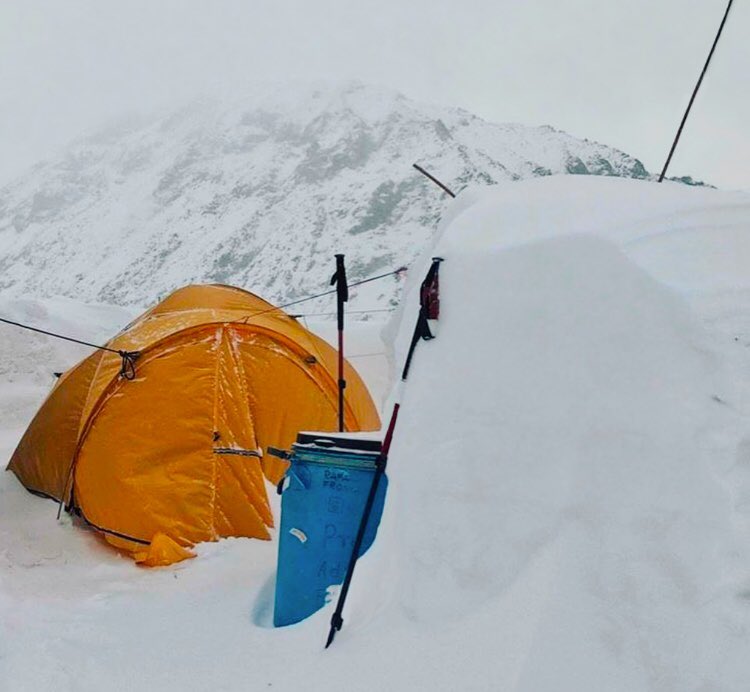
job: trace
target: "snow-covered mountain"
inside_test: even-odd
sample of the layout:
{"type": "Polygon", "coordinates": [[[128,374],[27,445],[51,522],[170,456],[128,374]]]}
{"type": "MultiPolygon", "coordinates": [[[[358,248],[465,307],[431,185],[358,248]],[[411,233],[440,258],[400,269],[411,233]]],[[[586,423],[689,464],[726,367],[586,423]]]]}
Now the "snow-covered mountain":
{"type": "MultiPolygon", "coordinates": [[[[489,184],[560,173],[648,178],[649,174],[639,160],[608,146],[575,138],[554,128],[489,123],[461,109],[418,104],[395,92],[356,83],[341,87],[264,88],[229,105],[202,101],[159,119],[116,127],[73,145],[62,159],[38,165],[24,177],[0,190],[0,289],[7,295],[62,295],[81,300],[137,305],[149,303],[184,283],[198,281],[230,283],[250,289],[273,301],[286,301],[324,289],[333,269],[333,253],[345,252],[351,281],[411,263],[435,230],[446,196],[411,167],[414,161],[424,165],[457,191],[469,184],[489,184]]],[[[384,307],[396,299],[399,286],[395,278],[369,284],[350,309],[384,307]]],[[[330,307],[327,300],[306,307],[319,310],[330,307]]]]}

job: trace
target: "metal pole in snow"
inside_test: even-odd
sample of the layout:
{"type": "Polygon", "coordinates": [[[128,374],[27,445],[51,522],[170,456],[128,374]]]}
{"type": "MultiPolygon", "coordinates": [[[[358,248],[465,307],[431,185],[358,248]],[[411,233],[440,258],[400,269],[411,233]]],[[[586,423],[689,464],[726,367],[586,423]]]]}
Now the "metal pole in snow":
{"type": "Polygon", "coordinates": [[[455,198],[456,196],[454,192],[444,184],[418,164],[414,163],[413,168],[420,172],[438,186],[452,198],[455,198]]]}
{"type": "Polygon", "coordinates": [[[717,33],[707,58],[691,96],[687,107],[681,121],[669,152],[668,156],[658,179],[659,183],[663,182],[674,154],[687,120],[697,95],[707,71],[717,46],[725,25],[734,0],[729,0],[717,33]]]}

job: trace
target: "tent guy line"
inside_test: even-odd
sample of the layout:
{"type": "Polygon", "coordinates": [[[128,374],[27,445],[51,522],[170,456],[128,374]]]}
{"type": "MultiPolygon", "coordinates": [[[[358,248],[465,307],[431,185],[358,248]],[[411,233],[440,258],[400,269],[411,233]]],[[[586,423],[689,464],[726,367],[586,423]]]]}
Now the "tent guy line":
{"type": "MultiPolygon", "coordinates": [[[[365,314],[386,312],[390,313],[395,311],[395,308],[373,308],[375,309],[352,310],[346,310],[346,315],[357,314],[365,314]]],[[[321,316],[329,316],[336,315],[337,312],[327,311],[329,312],[305,313],[300,313],[290,314],[289,316],[293,318],[301,318],[321,316]]]]}
{"type": "MultiPolygon", "coordinates": [[[[126,351],[96,344],[26,324],[0,317],[0,322],[23,329],[97,349],[117,354],[122,358],[121,376],[126,379],[131,380],[135,378],[135,362],[141,354],[137,351],[126,351]]],[[[245,322],[249,319],[253,318],[294,305],[335,293],[336,289],[313,295],[242,317],[234,322],[245,322]]],[[[398,275],[407,270],[408,266],[402,266],[397,269],[356,282],[347,285],[351,288],[391,276],[398,275]]],[[[356,312],[362,313],[369,312],[375,312],[380,310],[361,310],[356,312]]],[[[300,317],[305,315],[288,315],[292,318],[300,317]]]]}
{"type": "Polygon", "coordinates": [[[123,378],[130,380],[135,379],[135,362],[140,355],[140,351],[128,351],[115,349],[67,336],[0,317],[0,322],[45,335],[75,343],[91,347],[95,349],[114,353],[120,356],[122,360],[122,364],[120,374],[123,378]]]}
{"type": "MultiPolygon", "coordinates": [[[[239,319],[238,321],[243,321],[271,312],[279,310],[305,302],[337,293],[338,288],[333,289],[273,307],[263,311],[251,314],[239,319]]],[[[355,282],[347,284],[351,288],[392,276],[397,276],[408,270],[408,266],[404,265],[396,269],[388,272],[355,282]]]]}

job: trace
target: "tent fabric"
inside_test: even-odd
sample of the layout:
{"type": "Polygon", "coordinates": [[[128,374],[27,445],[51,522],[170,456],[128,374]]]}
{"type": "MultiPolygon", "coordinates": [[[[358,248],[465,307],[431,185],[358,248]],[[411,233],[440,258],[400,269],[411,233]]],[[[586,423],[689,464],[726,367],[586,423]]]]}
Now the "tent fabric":
{"type": "Polygon", "coordinates": [[[195,553],[189,549],[181,546],[163,533],[159,532],[152,538],[150,545],[137,550],[132,554],[137,563],[144,567],[165,566],[187,559],[195,557],[195,553]]]}
{"type": "MultiPolygon", "coordinates": [[[[279,482],[287,463],[263,453],[268,446],[290,447],[299,429],[337,430],[337,352],[289,316],[258,297],[240,289],[221,285],[197,285],[179,289],[133,322],[105,345],[113,350],[140,351],[133,381],[120,377],[121,358],[116,354],[99,350],[65,373],[58,381],[21,440],[8,466],[30,491],[65,502],[117,547],[138,555],[145,564],[161,564],[183,553],[173,549],[230,536],[244,536],[268,539],[273,520],[264,481],[279,482]],[[158,544],[148,559],[148,547],[159,534],[158,544]]],[[[380,420],[369,393],[355,370],[346,362],[345,428],[350,431],[380,429],[380,420]]]]}

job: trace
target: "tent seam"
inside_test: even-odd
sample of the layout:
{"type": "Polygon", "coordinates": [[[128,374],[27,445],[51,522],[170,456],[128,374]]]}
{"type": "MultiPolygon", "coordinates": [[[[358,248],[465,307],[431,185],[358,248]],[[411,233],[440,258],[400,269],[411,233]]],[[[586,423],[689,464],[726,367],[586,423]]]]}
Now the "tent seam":
{"type": "MultiPolygon", "coordinates": [[[[222,355],[222,345],[225,337],[224,330],[224,326],[221,324],[215,332],[214,346],[216,350],[214,373],[214,392],[213,431],[217,430],[218,417],[219,377],[220,363],[222,355]]],[[[211,526],[213,535],[218,536],[216,525],[217,491],[217,455],[214,454],[212,448],[211,453],[212,460],[211,507],[211,526]]]]}
{"type": "MultiPolygon", "coordinates": [[[[233,329],[229,327],[229,349],[235,366],[239,375],[240,385],[245,401],[248,419],[252,427],[253,438],[257,447],[259,445],[258,438],[250,400],[251,387],[249,386],[242,359],[233,336],[233,329]]],[[[261,516],[264,525],[274,527],[273,514],[268,497],[268,493],[264,481],[264,475],[262,469],[262,450],[258,465],[260,470],[259,480],[260,482],[260,487],[255,483],[256,478],[251,477],[250,482],[251,485],[265,501],[265,505],[264,509],[271,518],[271,523],[268,525],[262,515],[261,516]]]]}
{"type": "MultiPolygon", "coordinates": [[[[223,468],[228,469],[230,478],[244,495],[246,494],[242,479],[238,474],[232,463],[225,463],[223,468]]],[[[260,523],[267,528],[273,528],[273,524],[268,524],[257,508],[252,502],[248,502],[248,506],[252,512],[254,512],[260,523]]],[[[257,460],[257,469],[262,475],[262,471],[260,469],[260,460],[257,460]]],[[[222,511],[222,516],[226,518],[226,513],[222,511]]],[[[251,486],[255,487],[251,480],[250,482],[251,486]]]]}

